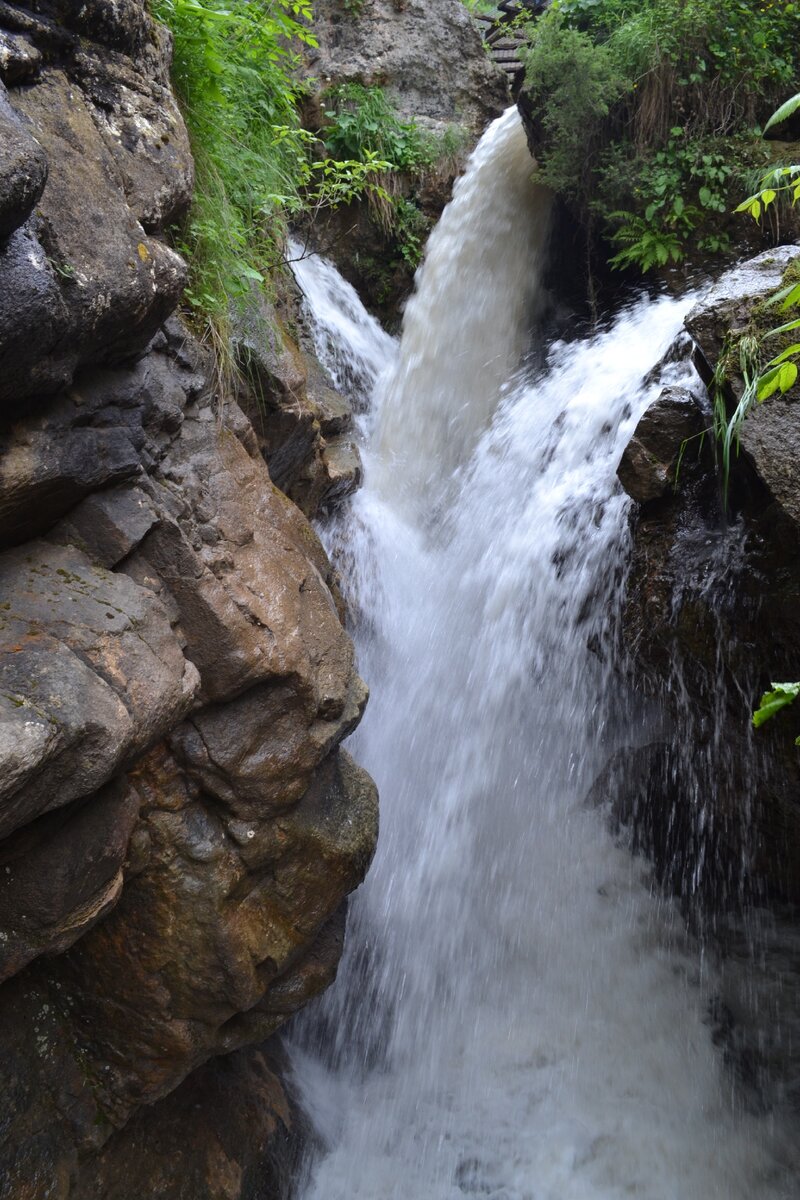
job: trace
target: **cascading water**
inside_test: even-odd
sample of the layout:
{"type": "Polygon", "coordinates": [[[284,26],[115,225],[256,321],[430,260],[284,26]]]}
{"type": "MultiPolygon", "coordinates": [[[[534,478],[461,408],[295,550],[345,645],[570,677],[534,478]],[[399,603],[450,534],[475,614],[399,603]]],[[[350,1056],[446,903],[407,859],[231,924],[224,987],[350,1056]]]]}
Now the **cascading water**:
{"type": "Polygon", "coordinates": [[[366,483],[332,536],[347,555],[361,670],[373,694],[354,749],[382,790],[382,830],[376,862],[352,909],[350,940],[337,985],[306,1023],[293,1050],[297,1081],[326,1148],[309,1166],[305,1200],[463,1200],[464,1195],[509,1200],[761,1200],[795,1196],[783,1131],[776,1119],[752,1115],[738,1102],[704,1016],[714,980],[686,938],[671,906],[651,897],[645,865],[610,837],[602,810],[586,807],[585,796],[617,742],[618,685],[613,668],[614,617],[624,577],[627,502],[615,482],[615,465],[640,413],[664,384],[691,376],[688,364],[666,366],[657,382],[642,382],[679,333],[688,300],[641,300],[599,336],[551,346],[544,368],[520,369],[536,303],[536,251],[544,236],[548,201],[531,183],[520,122],[513,109],[488,130],[435,233],[407,317],[398,357],[329,265],[307,258],[297,272],[319,327],[319,349],[336,374],[364,363],[370,383],[386,363],[365,428],[366,483]],[[312,1034],[322,1025],[324,1054],[312,1034]]]}

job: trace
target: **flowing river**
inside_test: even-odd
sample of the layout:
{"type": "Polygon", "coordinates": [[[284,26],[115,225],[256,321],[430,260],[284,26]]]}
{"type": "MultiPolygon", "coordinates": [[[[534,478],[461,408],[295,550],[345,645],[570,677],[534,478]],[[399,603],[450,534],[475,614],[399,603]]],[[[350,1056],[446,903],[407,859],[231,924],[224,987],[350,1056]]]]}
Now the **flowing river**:
{"type": "Polygon", "coordinates": [[[616,482],[615,469],[638,418],[665,383],[696,383],[687,360],[652,370],[675,340],[692,297],[640,299],[599,334],[533,351],[549,200],[530,182],[531,162],[515,109],[488,129],[430,241],[398,346],[382,332],[331,266],[315,256],[294,264],[314,323],[318,351],[337,384],[361,400],[365,485],[325,534],[345,576],[360,664],[373,696],[352,748],[381,790],[382,829],[375,864],[351,908],[349,943],[335,988],[302,1021],[292,1050],[297,1086],[321,1138],[304,1180],[304,1200],[759,1200],[797,1197],[795,1150],[778,1116],[746,1105],[714,1044],[708,1010],[716,979],[669,902],[656,897],[647,865],[609,832],[607,812],[585,800],[611,752],[634,741],[614,666],[615,631],[625,575],[628,501],[616,482]]]}

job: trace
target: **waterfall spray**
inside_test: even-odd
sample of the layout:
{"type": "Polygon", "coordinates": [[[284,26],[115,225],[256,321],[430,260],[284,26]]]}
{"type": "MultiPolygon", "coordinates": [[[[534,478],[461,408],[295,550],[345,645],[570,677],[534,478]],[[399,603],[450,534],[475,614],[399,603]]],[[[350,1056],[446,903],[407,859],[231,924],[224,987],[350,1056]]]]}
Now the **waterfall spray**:
{"type": "MultiPolygon", "coordinates": [[[[609,755],[621,744],[612,644],[627,545],[626,501],[616,482],[615,466],[641,412],[666,382],[694,382],[689,363],[672,363],[653,381],[651,369],[677,336],[689,300],[640,300],[596,338],[551,346],[544,369],[519,369],[536,304],[538,252],[546,237],[547,203],[523,167],[521,126],[511,111],[487,132],[433,238],[408,314],[397,361],[375,387],[373,428],[365,451],[366,483],[349,508],[346,534],[350,581],[357,593],[359,659],[374,695],[353,747],[382,790],[382,830],[376,862],[352,909],[350,940],[337,985],[306,1021],[293,1051],[298,1084],[326,1147],[309,1165],[305,1200],[624,1200],[773,1200],[790,1195],[778,1125],[739,1110],[705,1016],[713,978],[697,956],[671,906],[651,896],[647,866],[610,837],[601,807],[587,808],[586,795],[609,755]]],[[[334,287],[312,315],[330,331],[334,287]]],[[[346,334],[330,360],[349,360],[346,334]]]]}

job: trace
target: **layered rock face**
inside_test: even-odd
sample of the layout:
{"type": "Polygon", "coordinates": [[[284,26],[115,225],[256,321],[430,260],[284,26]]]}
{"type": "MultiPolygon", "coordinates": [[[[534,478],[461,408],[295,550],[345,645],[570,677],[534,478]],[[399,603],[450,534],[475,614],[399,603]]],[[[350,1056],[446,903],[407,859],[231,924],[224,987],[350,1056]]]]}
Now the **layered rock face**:
{"type": "Polygon", "coordinates": [[[344,930],[344,899],[365,875],[376,837],[376,792],[370,780],[338,745],[359,721],[368,693],[355,671],[330,565],[304,515],[275,484],[276,479],[310,514],[358,481],[327,444],[347,431],[347,411],[305,359],[295,369],[293,392],[282,383],[275,344],[251,338],[249,355],[261,363],[262,427],[258,435],[233,398],[219,393],[215,364],[174,316],[186,272],[163,233],[191,199],[192,162],[180,115],[168,87],[169,42],[139,1],[0,5],[0,1195],[8,1198],[249,1195],[284,1172],[297,1132],[288,1100],[263,1049],[211,1062],[267,1037],[334,977],[344,930]],[[213,1141],[207,1103],[237,1094],[213,1141]],[[167,1165],[179,1148],[192,1170],[176,1173],[167,1165]],[[242,1132],[257,1107],[251,1139],[242,1132]]]}

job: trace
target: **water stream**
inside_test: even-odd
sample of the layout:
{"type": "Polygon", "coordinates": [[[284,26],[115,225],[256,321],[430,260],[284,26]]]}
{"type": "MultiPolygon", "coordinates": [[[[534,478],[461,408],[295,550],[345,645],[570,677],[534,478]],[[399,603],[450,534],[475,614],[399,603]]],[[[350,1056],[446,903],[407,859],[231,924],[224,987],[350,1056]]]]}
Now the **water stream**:
{"type": "Polygon", "coordinates": [[[362,415],[366,484],[327,533],[332,551],[343,558],[361,669],[373,699],[351,749],[380,785],[383,823],[376,861],[352,907],[349,940],[337,985],[305,1019],[292,1051],[297,1082],[324,1147],[309,1161],[304,1200],[623,1200],[794,1200],[789,1143],[776,1116],[749,1112],[713,1043],[708,1011],[716,980],[669,903],[656,897],[646,864],[611,836],[603,807],[587,807],[586,796],[612,751],[629,741],[614,663],[614,636],[627,552],[626,501],[614,471],[639,415],[666,382],[695,382],[687,361],[652,370],[676,338],[691,298],[639,299],[599,335],[550,345],[544,356],[527,357],[538,308],[538,262],[546,235],[548,198],[530,183],[530,159],[513,109],[487,131],[430,243],[398,347],[378,328],[331,266],[314,257],[295,264],[316,327],[317,349],[338,385],[372,401],[362,415]]]}

